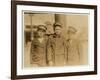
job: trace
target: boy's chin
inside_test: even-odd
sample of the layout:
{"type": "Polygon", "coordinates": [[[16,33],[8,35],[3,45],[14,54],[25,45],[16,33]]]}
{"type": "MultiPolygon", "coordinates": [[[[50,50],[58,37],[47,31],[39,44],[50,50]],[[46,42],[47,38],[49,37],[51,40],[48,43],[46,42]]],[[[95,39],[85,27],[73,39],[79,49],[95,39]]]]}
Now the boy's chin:
{"type": "Polygon", "coordinates": [[[62,35],[60,34],[55,34],[58,35],[62,35]]]}

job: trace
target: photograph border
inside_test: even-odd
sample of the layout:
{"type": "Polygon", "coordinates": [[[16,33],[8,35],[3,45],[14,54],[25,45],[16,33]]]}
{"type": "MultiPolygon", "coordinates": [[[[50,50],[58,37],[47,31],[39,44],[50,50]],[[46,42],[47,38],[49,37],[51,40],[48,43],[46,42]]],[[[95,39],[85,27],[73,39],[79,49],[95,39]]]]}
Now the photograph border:
{"type": "Polygon", "coordinates": [[[89,5],[75,4],[71,4],[57,3],[41,2],[25,1],[11,1],[11,78],[12,80],[19,79],[24,79],[39,78],[54,77],[68,76],[72,76],[85,75],[92,75],[97,74],[97,6],[95,5],[89,5]],[[90,71],[78,72],[62,73],[57,73],[43,74],[27,75],[17,75],[17,5],[25,5],[42,6],[57,7],[70,8],[74,8],[89,9],[94,9],[94,71],[90,71]]]}

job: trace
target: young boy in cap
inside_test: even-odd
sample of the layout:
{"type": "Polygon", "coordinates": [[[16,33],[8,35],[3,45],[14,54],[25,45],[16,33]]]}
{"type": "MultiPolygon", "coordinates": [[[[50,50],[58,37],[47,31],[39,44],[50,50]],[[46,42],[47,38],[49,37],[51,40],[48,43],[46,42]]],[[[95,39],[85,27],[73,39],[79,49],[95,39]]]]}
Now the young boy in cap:
{"type": "Polygon", "coordinates": [[[66,40],[63,36],[62,38],[61,32],[62,34],[62,25],[59,23],[55,23],[53,27],[54,27],[54,35],[49,38],[47,49],[47,57],[48,65],[53,66],[62,66],[66,65],[67,59],[66,60],[67,56],[67,45],[66,40]]]}
{"type": "Polygon", "coordinates": [[[68,41],[67,39],[68,46],[68,50],[67,48],[68,52],[68,64],[71,65],[76,65],[80,64],[80,51],[81,47],[79,42],[78,39],[75,39],[75,35],[77,31],[75,27],[69,26],[68,29],[68,41]]]}
{"type": "Polygon", "coordinates": [[[37,38],[36,38],[32,41],[31,48],[31,57],[30,55],[31,60],[31,64],[34,66],[46,66],[46,52],[47,38],[45,37],[46,31],[47,29],[45,25],[39,25],[37,31],[38,35],[37,38]]]}

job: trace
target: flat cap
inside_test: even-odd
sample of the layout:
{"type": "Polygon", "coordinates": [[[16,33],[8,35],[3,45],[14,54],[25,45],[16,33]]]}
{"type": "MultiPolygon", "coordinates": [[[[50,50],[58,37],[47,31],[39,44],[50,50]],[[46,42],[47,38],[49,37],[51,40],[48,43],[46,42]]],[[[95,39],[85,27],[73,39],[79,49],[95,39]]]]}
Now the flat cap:
{"type": "Polygon", "coordinates": [[[47,29],[48,28],[44,25],[38,25],[38,30],[42,30],[46,31],[47,29]]]}
{"type": "Polygon", "coordinates": [[[71,31],[69,32],[76,33],[77,31],[77,29],[75,27],[69,26],[68,28],[68,32],[71,31]]]}
{"type": "Polygon", "coordinates": [[[54,23],[53,27],[54,25],[54,27],[59,26],[61,27],[62,26],[61,23],[55,22],[57,23],[54,23]]]}

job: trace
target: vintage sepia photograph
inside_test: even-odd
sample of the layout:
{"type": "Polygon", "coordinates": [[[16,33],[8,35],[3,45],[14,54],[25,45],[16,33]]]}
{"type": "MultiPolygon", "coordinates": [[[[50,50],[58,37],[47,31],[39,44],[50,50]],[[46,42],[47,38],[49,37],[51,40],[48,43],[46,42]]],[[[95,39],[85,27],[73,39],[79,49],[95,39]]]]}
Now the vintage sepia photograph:
{"type": "Polygon", "coordinates": [[[12,8],[11,16],[12,14],[11,21],[11,76],[12,80],[19,79],[44,78],[47,77],[54,77],[69,76],[84,75],[88,75],[97,74],[97,6],[89,5],[68,4],[54,3],[39,2],[21,1],[12,1],[12,5],[11,10],[12,8]]]}
{"type": "Polygon", "coordinates": [[[83,65],[87,65],[88,63],[88,18],[89,14],[64,13],[56,13],[38,12],[27,11],[23,11],[23,17],[24,21],[23,19],[24,27],[23,25],[24,33],[24,57],[24,65],[22,66],[27,67],[34,67],[57,66],[68,66],[83,65]]]}

